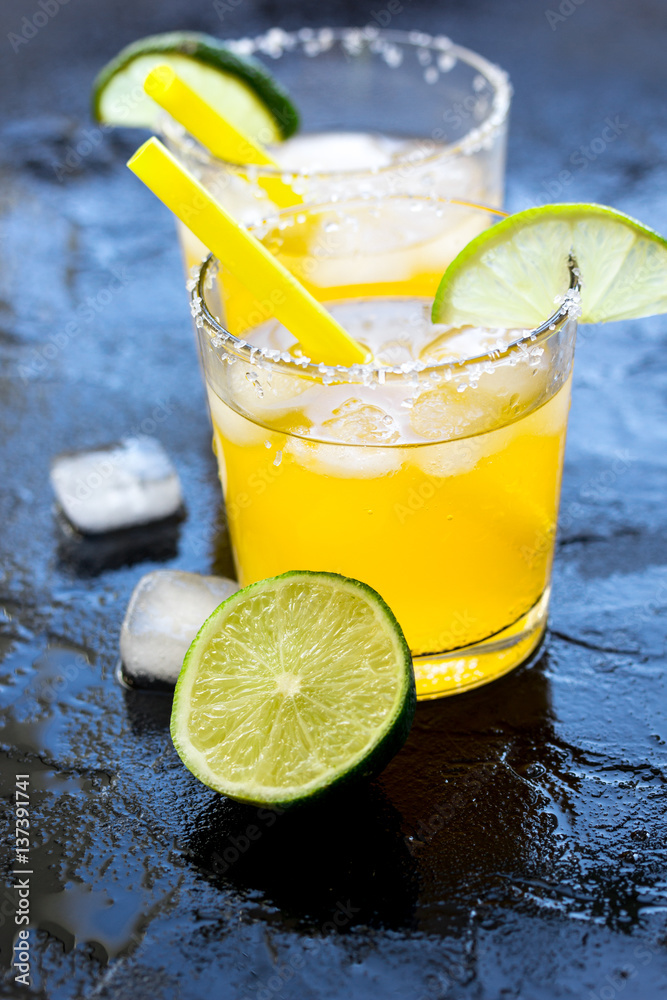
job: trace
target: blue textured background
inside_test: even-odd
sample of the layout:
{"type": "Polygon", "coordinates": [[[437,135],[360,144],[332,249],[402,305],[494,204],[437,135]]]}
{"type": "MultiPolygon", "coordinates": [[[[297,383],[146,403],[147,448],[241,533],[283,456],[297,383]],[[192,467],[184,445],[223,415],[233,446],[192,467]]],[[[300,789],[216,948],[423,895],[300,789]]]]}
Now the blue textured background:
{"type": "MultiPolygon", "coordinates": [[[[0,9],[0,88],[4,109],[0,148],[1,576],[0,701],[5,713],[1,760],[8,821],[3,844],[12,845],[9,803],[15,772],[29,770],[32,779],[34,995],[54,1000],[84,997],[180,1000],[375,997],[403,1000],[616,1000],[656,1000],[667,988],[666,766],[667,484],[667,318],[583,329],[578,348],[550,634],[539,662],[475,694],[420,706],[408,745],[372,788],[298,816],[274,816],[225,802],[199,784],[178,763],[167,732],[169,698],[121,690],[114,679],[119,627],[130,592],[142,573],[158,565],[226,573],[231,567],[172,220],[122,166],[137,136],[109,133],[78,164],[69,152],[85,137],[89,83],[100,65],[134,37],[179,26],[233,37],[279,25],[368,23],[385,4],[239,2],[217,7],[202,0],[68,0],[25,45],[10,40],[39,9],[37,0],[19,0],[0,9]],[[107,545],[82,545],[62,534],[48,483],[48,460],[61,450],[112,440],[139,428],[158,435],[174,457],[183,480],[188,514],[181,526],[107,545]]],[[[611,202],[667,233],[666,8],[662,0],[520,0],[426,4],[406,0],[391,26],[446,34],[506,67],[515,86],[508,168],[508,206],[512,211],[551,199],[611,202]],[[616,137],[596,150],[609,118],[616,137]]],[[[11,945],[14,893],[0,890],[0,940],[5,967],[11,945]]],[[[26,996],[8,973],[3,997],[26,996]]],[[[9,849],[2,859],[11,885],[9,849]]]]}

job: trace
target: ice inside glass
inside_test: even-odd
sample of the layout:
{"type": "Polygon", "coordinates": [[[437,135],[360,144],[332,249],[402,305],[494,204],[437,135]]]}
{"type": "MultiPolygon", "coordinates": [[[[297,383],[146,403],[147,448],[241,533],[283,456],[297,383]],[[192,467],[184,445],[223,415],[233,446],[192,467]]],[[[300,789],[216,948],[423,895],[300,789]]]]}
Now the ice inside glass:
{"type": "Polygon", "coordinates": [[[413,654],[419,697],[434,697],[481,685],[523,662],[537,646],[545,628],[568,412],[576,323],[570,297],[534,331],[433,326],[430,305],[443,270],[465,244],[498,217],[492,211],[459,202],[402,196],[355,201],[285,212],[253,231],[369,351],[371,363],[346,369],[314,364],[302,355],[295,337],[272,318],[272,301],[258,302],[210,257],[192,285],[192,301],[207,384],[214,439],[240,585],[293,569],[330,570],[357,578],[377,589],[397,615],[413,654]]]}

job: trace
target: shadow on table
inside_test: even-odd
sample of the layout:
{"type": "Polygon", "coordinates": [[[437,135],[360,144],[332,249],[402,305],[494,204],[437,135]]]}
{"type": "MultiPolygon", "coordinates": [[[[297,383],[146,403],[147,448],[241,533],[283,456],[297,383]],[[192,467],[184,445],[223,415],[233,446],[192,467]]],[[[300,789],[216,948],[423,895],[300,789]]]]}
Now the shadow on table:
{"type": "Polygon", "coordinates": [[[410,926],[417,896],[415,865],[403,837],[400,817],[377,784],[372,784],[334,793],[328,800],[283,812],[244,806],[219,797],[196,819],[197,832],[189,839],[190,859],[204,878],[222,890],[233,887],[248,898],[248,914],[286,926],[304,926],[314,933],[343,932],[360,925],[393,928],[410,926]]]}
{"type": "Polygon", "coordinates": [[[224,891],[235,888],[264,920],[303,926],[312,931],[345,930],[361,925],[461,936],[468,932],[471,909],[502,907],[550,870],[563,846],[556,831],[572,812],[572,799],[580,780],[571,770],[573,748],[560,745],[554,729],[547,676],[548,654],[544,651],[537,663],[473,693],[419,705],[408,743],[376,782],[340,791],[323,801],[282,812],[241,805],[219,796],[195,819],[187,845],[190,861],[207,881],[224,891]]]}
{"type": "Polygon", "coordinates": [[[74,529],[61,512],[56,515],[57,545],[58,558],[61,568],[79,577],[95,577],[109,570],[132,565],[145,561],[165,562],[177,557],[181,523],[186,515],[182,511],[172,516],[153,523],[95,535],[80,534],[74,529]]]}
{"type": "Polygon", "coordinates": [[[380,779],[394,807],[400,812],[410,852],[418,869],[420,889],[416,923],[420,930],[433,933],[452,933],[468,923],[470,911],[506,905],[533,882],[549,876],[562,852],[564,827],[568,827],[574,810],[573,799],[581,781],[571,766],[579,751],[561,742],[554,728],[547,669],[549,653],[544,649],[536,663],[474,692],[418,705],[415,722],[406,746],[380,779]]]}

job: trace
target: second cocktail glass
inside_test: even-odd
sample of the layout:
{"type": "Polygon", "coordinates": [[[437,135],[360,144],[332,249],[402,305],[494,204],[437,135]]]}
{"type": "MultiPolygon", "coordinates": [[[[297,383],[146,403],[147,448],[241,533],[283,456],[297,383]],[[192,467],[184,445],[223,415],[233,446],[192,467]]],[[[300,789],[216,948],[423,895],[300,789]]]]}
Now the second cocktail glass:
{"type": "MultiPolygon", "coordinates": [[[[460,198],[498,208],[503,202],[506,136],[511,90],[506,74],[484,58],[443,38],[416,32],[385,31],[370,26],[350,29],[303,29],[294,33],[275,28],[260,37],[226,42],[237,53],[261,58],[293,96],[302,115],[302,132],[271,150],[280,169],[228,163],[212,156],[165,115],[163,126],[165,141],[186,166],[239,221],[253,223],[275,210],[260,182],[280,178],[306,203],[314,204],[366,195],[410,194],[460,198]]],[[[205,248],[183,226],[179,228],[187,271],[207,254],[205,248]]]]}
{"type": "Polygon", "coordinates": [[[565,305],[534,331],[436,327],[430,323],[430,304],[443,270],[465,245],[499,216],[488,209],[442,199],[396,196],[289,210],[253,229],[266,245],[374,356],[371,364],[345,369],[311,363],[300,354],[295,338],[272,319],[272,300],[258,302],[209,257],[192,284],[192,302],[207,385],[217,453],[238,576],[242,585],[292,569],[334,570],[368,583],[384,597],[402,625],[413,654],[419,697],[438,697],[485,684],[523,662],[537,646],[546,626],[576,326],[565,305]]]}

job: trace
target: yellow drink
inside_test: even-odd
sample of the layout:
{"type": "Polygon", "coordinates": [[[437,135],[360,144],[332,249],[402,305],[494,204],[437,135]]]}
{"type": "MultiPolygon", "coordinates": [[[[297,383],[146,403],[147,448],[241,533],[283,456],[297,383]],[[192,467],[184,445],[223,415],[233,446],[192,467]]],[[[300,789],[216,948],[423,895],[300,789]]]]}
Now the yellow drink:
{"type": "MultiPolygon", "coordinates": [[[[320,33],[275,31],[240,43],[244,56],[254,54],[265,63],[268,55],[272,74],[294,92],[302,115],[302,129],[282,143],[272,143],[269,134],[253,136],[277,163],[279,168],[226,162],[213,156],[166,115],[161,123],[166,144],[221,204],[242,223],[256,222],[277,210],[269,194],[276,179],[288,183],[302,202],[311,205],[369,195],[411,194],[461,198],[489,206],[501,205],[503,198],[506,136],[511,90],[506,74],[480,56],[443,38],[394,30],[326,29],[320,33]]],[[[206,250],[187,230],[178,226],[187,271],[206,257],[206,250]]]]}
{"type": "MultiPolygon", "coordinates": [[[[299,135],[278,146],[267,148],[282,168],[277,176],[292,184],[299,198],[312,204],[326,203],[333,197],[344,195],[346,199],[380,193],[390,194],[416,189],[422,149],[429,148],[427,139],[406,140],[383,135],[333,132],[335,133],[299,135]]],[[[170,146],[217,200],[238,220],[247,224],[256,222],[279,211],[265,190],[250,181],[242,169],[194,158],[171,137],[170,146]]],[[[437,185],[431,179],[422,185],[429,194],[449,195],[454,192],[460,197],[494,205],[500,201],[500,194],[484,185],[485,173],[473,158],[467,157],[463,163],[444,161],[437,172],[437,185]]],[[[208,255],[208,249],[178,220],[177,227],[185,270],[188,275],[208,255]]],[[[274,178],[274,170],[255,168],[259,175],[274,178]]]]}
{"type": "MultiPolygon", "coordinates": [[[[406,215],[397,226],[387,214],[371,253],[359,255],[357,237],[368,209],[361,209],[330,255],[299,253],[318,230],[305,220],[280,236],[279,256],[324,301],[341,324],[372,353],[374,365],[338,371],[301,360],[296,339],[267,314],[267,304],[256,303],[228,276],[199,283],[209,314],[196,310],[218,461],[238,578],[243,585],[293,569],[329,570],[360,579],[376,589],[393,610],[412,649],[419,697],[435,697],[483,684],[517,666],[536,648],[545,629],[570,394],[570,375],[576,323],[564,314],[531,339],[525,332],[437,327],[430,322],[430,298],[453,241],[464,244],[470,236],[470,207],[456,206],[458,226],[432,226],[426,211],[417,239],[408,249],[399,247],[409,221],[406,215]],[[218,329],[211,313],[224,313],[226,327],[244,343],[218,329]],[[341,281],[351,260],[354,284],[341,281]],[[371,282],[372,274],[394,280],[371,282]]],[[[268,247],[276,235],[264,234],[268,247]]]]}

